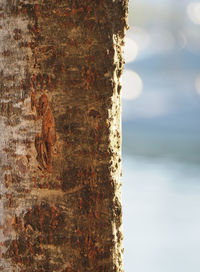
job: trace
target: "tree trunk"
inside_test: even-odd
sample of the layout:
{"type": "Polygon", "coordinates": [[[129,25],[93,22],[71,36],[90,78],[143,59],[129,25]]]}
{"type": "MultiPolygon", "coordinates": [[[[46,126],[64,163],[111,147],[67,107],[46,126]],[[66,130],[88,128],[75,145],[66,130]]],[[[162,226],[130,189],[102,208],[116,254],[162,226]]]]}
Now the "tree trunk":
{"type": "Polygon", "coordinates": [[[13,271],[40,272],[44,271],[81,272],[97,271],[102,272],[122,272],[121,220],[120,177],[121,170],[120,129],[120,85],[119,80],[123,66],[121,51],[126,26],[127,8],[127,0],[0,0],[0,100],[0,126],[1,130],[0,149],[1,200],[0,209],[0,271],[13,271]]]}

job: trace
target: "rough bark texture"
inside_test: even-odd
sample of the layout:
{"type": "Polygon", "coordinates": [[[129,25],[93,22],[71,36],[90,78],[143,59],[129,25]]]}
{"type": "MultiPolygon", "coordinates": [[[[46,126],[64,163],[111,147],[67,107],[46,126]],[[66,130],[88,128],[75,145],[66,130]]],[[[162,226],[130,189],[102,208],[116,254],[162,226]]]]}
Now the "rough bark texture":
{"type": "Polygon", "coordinates": [[[117,272],[122,271],[121,255],[122,251],[120,183],[121,162],[120,137],[120,85],[119,80],[123,66],[121,51],[126,26],[127,0],[0,0],[0,127],[1,131],[0,146],[0,172],[1,186],[0,219],[0,271],[13,271],[40,272],[44,271],[87,272],[91,271],[108,272],[117,272]]]}

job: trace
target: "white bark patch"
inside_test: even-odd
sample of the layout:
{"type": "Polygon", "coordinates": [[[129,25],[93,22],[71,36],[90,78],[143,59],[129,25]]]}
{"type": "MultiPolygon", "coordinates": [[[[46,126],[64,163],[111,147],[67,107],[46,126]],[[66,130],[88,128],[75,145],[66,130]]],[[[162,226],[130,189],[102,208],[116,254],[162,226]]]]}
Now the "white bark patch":
{"type": "MultiPolygon", "coordinates": [[[[3,243],[9,239],[14,239],[16,235],[12,226],[13,222],[13,218],[16,213],[20,214],[24,211],[25,205],[24,200],[16,197],[17,195],[15,191],[13,173],[23,172],[21,173],[25,178],[28,167],[26,155],[27,151],[25,146],[20,143],[18,139],[25,140],[26,134],[24,130],[26,127],[26,122],[22,122],[22,116],[14,112],[14,109],[17,108],[23,113],[30,111],[27,100],[24,104],[20,100],[24,98],[24,92],[21,86],[26,77],[27,62],[31,56],[31,52],[30,49],[20,46],[20,42],[25,42],[30,40],[28,32],[28,22],[25,18],[14,16],[7,16],[5,10],[0,12],[5,14],[0,18],[0,78],[3,83],[0,90],[0,129],[1,133],[0,144],[0,175],[1,179],[0,192],[1,196],[0,207],[0,242],[3,243]],[[12,202],[12,200],[16,202],[16,207],[9,203],[8,197],[12,202]],[[19,119],[18,125],[15,125],[15,118],[19,119]],[[5,111],[1,114],[4,106],[5,111]]],[[[2,258],[0,257],[0,268],[4,271],[20,271],[19,267],[14,267],[8,259],[2,258]]],[[[0,7],[14,3],[18,4],[19,1],[8,1],[0,0],[0,7]]],[[[7,248],[1,246],[0,251],[0,255],[6,252],[7,248]]]]}

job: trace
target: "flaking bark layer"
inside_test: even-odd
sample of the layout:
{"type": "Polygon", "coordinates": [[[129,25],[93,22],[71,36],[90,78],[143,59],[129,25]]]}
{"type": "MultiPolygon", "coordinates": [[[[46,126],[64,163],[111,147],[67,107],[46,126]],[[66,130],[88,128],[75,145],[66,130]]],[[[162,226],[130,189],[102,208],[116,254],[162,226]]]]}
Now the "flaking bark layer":
{"type": "Polygon", "coordinates": [[[120,118],[121,110],[120,93],[121,87],[119,81],[123,67],[121,48],[127,23],[127,0],[121,0],[17,0],[0,0],[0,127],[1,131],[0,146],[0,167],[1,191],[0,214],[0,271],[13,271],[40,272],[44,271],[81,272],[122,272],[121,219],[120,179],[121,169],[121,135],[120,118]]]}

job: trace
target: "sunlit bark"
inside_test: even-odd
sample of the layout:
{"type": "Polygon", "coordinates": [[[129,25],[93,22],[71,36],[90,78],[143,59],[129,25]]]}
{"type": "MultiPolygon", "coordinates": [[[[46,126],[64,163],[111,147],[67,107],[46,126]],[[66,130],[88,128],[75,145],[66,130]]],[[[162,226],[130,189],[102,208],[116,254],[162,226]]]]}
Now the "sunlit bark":
{"type": "Polygon", "coordinates": [[[0,0],[0,127],[1,131],[0,152],[1,199],[0,210],[0,239],[1,271],[16,271],[37,272],[48,271],[85,272],[89,271],[110,272],[122,271],[121,221],[120,176],[121,171],[120,92],[121,87],[119,81],[123,66],[121,51],[126,25],[127,7],[126,0],[19,0],[0,0]]]}

